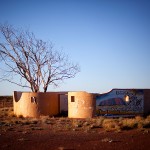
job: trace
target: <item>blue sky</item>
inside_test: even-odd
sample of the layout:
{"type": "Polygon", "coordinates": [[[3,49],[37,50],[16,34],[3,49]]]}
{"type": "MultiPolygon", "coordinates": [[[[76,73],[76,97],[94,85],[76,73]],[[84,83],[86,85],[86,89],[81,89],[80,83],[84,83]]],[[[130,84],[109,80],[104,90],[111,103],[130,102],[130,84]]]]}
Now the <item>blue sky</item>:
{"type": "MultiPolygon", "coordinates": [[[[16,27],[28,28],[35,33],[36,36],[46,41],[48,40],[52,41],[57,49],[63,49],[63,51],[69,55],[70,59],[80,64],[81,71],[75,78],[67,80],[57,88],[49,87],[48,91],[82,91],[103,93],[115,88],[150,88],[150,8],[150,0],[0,0],[0,23],[8,22],[9,23],[16,27]]],[[[23,89],[15,85],[5,82],[0,82],[0,95],[11,95],[14,90],[23,91],[29,91],[29,89],[23,89]]]]}

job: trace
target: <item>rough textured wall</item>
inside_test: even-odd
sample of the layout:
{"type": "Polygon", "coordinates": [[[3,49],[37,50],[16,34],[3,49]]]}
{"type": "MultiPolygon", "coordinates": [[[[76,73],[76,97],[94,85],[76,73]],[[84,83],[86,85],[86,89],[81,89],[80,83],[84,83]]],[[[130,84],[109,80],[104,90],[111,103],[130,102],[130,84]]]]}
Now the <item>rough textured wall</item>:
{"type": "Polygon", "coordinates": [[[89,118],[94,117],[95,113],[96,102],[94,98],[94,95],[86,92],[68,92],[68,117],[71,118],[89,118]]]}
{"type": "Polygon", "coordinates": [[[18,116],[23,115],[21,116],[28,117],[39,117],[38,107],[36,102],[33,99],[31,103],[31,97],[34,97],[36,100],[37,96],[37,93],[27,92],[26,93],[20,92],[14,92],[13,100],[14,110],[14,114],[18,116]]]}
{"type": "Polygon", "coordinates": [[[144,115],[150,115],[150,89],[145,89],[144,92],[144,115]]]}
{"type": "Polygon", "coordinates": [[[39,92],[40,93],[26,92],[14,92],[13,102],[14,106],[14,114],[18,116],[21,115],[25,117],[39,117],[41,115],[55,115],[59,114],[59,93],[55,92],[49,92],[45,93],[39,92]]]}

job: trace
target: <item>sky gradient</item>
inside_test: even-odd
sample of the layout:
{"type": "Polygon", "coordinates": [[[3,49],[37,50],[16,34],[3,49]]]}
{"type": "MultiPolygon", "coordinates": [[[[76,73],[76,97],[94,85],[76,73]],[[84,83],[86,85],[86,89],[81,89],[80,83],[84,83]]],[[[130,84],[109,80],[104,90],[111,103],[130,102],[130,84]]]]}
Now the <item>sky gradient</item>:
{"type": "MultiPolygon", "coordinates": [[[[25,29],[29,28],[29,30],[34,32],[37,37],[46,41],[50,40],[55,44],[55,48],[62,49],[67,54],[68,54],[71,60],[80,64],[81,71],[75,78],[67,80],[57,88],[49,87],[48,91],[84,91],[98,93],[106,92],[114,88],[150,88],[150,0],[0,0],[0,23],[4,23],[7,22],[15,27],[21,27],[25,29]]],[[[0,82],[0,95],[12,95],[12,91],[30,91],[30,89],[24,89],[8,82],[0,82]]]]}

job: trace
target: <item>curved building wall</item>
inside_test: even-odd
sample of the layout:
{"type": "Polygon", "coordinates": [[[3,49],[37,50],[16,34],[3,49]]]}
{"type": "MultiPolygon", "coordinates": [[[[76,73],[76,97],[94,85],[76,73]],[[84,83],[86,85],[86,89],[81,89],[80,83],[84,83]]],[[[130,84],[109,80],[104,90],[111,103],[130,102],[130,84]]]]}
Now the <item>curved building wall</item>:
{"type": "Polygon", "coordinates": [[[86,92],[68,92],[68,117],[71,118],[89,118],[94,117],[95,113],[96,102],[94,98],[94,95],[86,92]]]}
{"type": "Polygon", "coordinates": [[[14,114],[18,116],[21,115],[24,117],[39,117],[41,115],[55,115],[59,114],[59,93],[48,92],[46,93],[38,92],[40,93],[28,92],[14,92],[13,100],[14,110],[14,114]]]}
{"type": "Polygon", "coordinates": [[[39,93],[27,92],[14,92],[13,102],[14,108],[14,114],[17,116],[23,115],[21,116],[25,117],[39,117],[38,106],[36,101],[37,95],[39,93]]]}

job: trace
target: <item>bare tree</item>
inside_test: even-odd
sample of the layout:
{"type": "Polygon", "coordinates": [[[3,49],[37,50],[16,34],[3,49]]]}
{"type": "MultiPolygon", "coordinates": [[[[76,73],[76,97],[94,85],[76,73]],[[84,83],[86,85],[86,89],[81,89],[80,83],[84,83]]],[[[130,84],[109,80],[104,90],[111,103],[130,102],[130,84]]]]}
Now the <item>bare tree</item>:
{"type": "Polygon", "coordinates": [[[80,71],[79,66],[78,64],[75,64],[69,61],[68,57],[64,53],[60,51],[56,51],[53,46],[52,43],[46,42],[42,40],[36,38],[34,34],[28,31],[25,31],[20,29],[16,29],[12,26],[7,24],[2,24],[4,25],[0,25],[0,58],[1,62],[5,65],[4,73],[2,77],[0,77],[1,81],[5,80],[12,83],[19,85],[19,86],[31,88],[32,92],[36,92],[40,91],[40,87],[43,87],[43,91],[46,92],[49,85],[52,84],[57,87],[59,83],[65,79],[72,78],[80,71]],[[13,78],[15,74],[20,76],[20,80],[16,81],[18,82],[12,80],[12,76],[13,78]],[[26,83],[25,81],[23,85],[23,79],[25,79],[26,83]]]}

